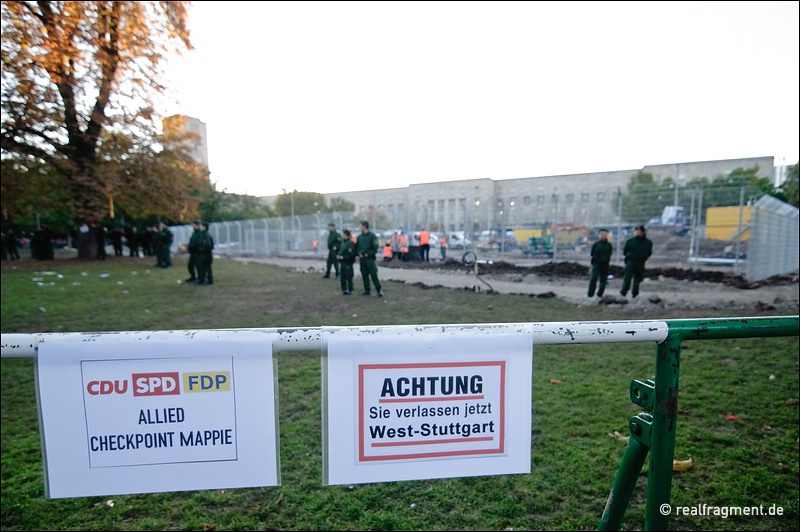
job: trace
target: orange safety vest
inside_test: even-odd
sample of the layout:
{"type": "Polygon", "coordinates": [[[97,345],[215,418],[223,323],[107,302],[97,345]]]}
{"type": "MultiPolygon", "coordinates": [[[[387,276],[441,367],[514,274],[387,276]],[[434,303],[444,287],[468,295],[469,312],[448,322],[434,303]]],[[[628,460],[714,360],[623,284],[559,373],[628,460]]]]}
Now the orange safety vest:
{"type": "Polygon", "coordinates": [[[446,241],[446,237],[442,235],[439,240],[440,246],[442,248],[446,248],[447,246],[446,241]]]}
{"type": "Polygon", "coordinates": [[[420,245],[429,245],[430,241],[429,232],[426,230],[422,230],[419,235],[420,241],[420,245]]]}
{"type": "Polygon", "coordinates": [[[388,245],[384,246],[383,253],[384,258],[392,258],[393,256],[391,245],[387,244],[388,245]]]}
{"type": "Polygon", "coordinates": [[[408,253],[409,249],[408,248],[408,236],[407,234],[403,234],[402,236],[401,234],[401,251],[404,253],[408,253]]]}

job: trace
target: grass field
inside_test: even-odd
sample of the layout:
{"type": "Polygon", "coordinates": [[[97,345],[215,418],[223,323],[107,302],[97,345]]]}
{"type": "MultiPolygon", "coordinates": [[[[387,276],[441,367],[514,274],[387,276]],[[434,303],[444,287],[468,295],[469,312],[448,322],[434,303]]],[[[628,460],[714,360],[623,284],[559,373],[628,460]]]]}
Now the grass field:
{"type": "MultiPolygon", "coordinates": [[[[615,431],[627,434],[628,419],[641,410],[629,400],[630,381],[653,377],[656,348],[650,343],[535,346],[532,391],[532,470],[529,474],[322,487],[320,363],[319,352],[278,354],[281,486],[273,487],[45,500],[32,359],[2,359],[2,530],[589,530],[597,528],[625,444],[609,436],[615,431]]],[[[214,286],[178,284],[187,275],[184,257],[176,257],[172,270],[153,269],[151,260],[112,257],[108,260],[2,263],[2,333],[385,325],[408,324],[504,323],[641,319],[633,311],[618,310],[611,316],[601,307],[579,307],[556,300],[385,283],[386,298],[342,297],[336,281],[266,265],[220,260],[214,263],[214,286]]],[[[672,506],[781,507],[782,516],[671,516],[670,527],[676,530],[799,530],[798,401],[800,394],[797,337],[683,342],[675,459],[693,459],[693,468],[673,474],[672,506]]],[[[647,476],[642,473],[621,527],[627,530],[642,530],[647,476]]],[[[646,319],[737,317],[726,313],[666,311],[646,319]]],[[[771,314],[753,311],[749,316],[771,314]]]]}

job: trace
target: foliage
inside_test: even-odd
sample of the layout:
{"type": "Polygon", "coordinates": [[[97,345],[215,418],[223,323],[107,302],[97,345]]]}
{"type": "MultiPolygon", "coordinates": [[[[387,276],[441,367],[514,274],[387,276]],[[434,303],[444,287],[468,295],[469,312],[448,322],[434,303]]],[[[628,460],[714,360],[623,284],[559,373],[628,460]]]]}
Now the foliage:
{"type": "MultiPolygon", "coordinates": [[[[136,139],[115,127],[105,135],[97,168],[106,178],[106,191],[119,211],[131,217],[164,216],[174,221],[186,222],[197,217],[200,202],[213,192],[206,168],[196,165],[188,151],[190,133],[186,133],[183,128],[183,117],[174,117],[165,121],[163,134],[153,136],[148,140],[136,139]]],[[[110,212],[109,216],[114,219],[116,213],[110,212]]]]}
{"type": "Polygon", "coordinates": [[[20,231],[30,233],[39,225],[47,223],[55,234],[68,234],[74,225],[70,212],[66,207],[69,200],[67,193],[60,185],[60,176],[55,173],[52,168],[32,159],[28,160],[28,164],[23,165],[9,159],[3,159],[0,163],[3,178],[0,184],[4,210],[8,217],[3,220],[4,225],[10,224],[20,231]]]}
{"type": "Polygon", "coordinates": [[[262,202],[258,197],[221,192],[215,190],[200,203],[200,215],[203,220],[209,222],[270,218],[275,216],[273,210],[262,202]]]}
{"type": "MultiPolygon", "coordinates": [[[[668,194],[672,181],[669,177],[661,184],[656,183],[654,176],[650,172],[638,171],[630,180],[627,187],[627,193],[623,195],[623,219],[638,223],[643,223],[650,218],[660,215],[664,205],[671,204],[668,194]],[[641,201],[643,197],[651,197],[655,193],[659,194],[652,201],[641,201]],[[663,192],[664,197],[659,193],[663,192]]],[[[619,201],[621,192],[617,191],[612,200],[612,206],[616,206],[619,201]]]]}
{"type": "MultiPolygon", "coordinates": [[[[771,195],[785,201],[785,197],[781,190],[776,189],[769,178],[758,177],[759,167],[745,168],[737,168],[725,176],[718,176],[711,181],[706,177],[693,178],[676,190],[675,179],[669,176],[658,183],[650,172],[639,171],[630,180],[626,192],[622,193],[622,218],[630,223],[645,223],[652,218],[660,217],[665,206],[673,205],[676,197],[689,195],[692,201],[702,199],[703,209],[721,206],[738,206],[741,200],[746,204],[754,201],[764,195],[771,195]]],[[[612,205],[615,209],[620,199],[620,191],[613,196],[612,205]]],[[[683,201],[688,202],[684,196],[683,201]]]]}
{"type": "MultiPolygon", "coordinates": [[[[18,167],[34,171],[45,166],[51,179],[61,176],[57,186],[66,191],[68,209],[75,218],[100,219],[108,212],[109,197],[130,191],[132,196],[151,190],[144,202],[160,197],[164,199],[155,208],[175,199],[172,195],[185,186],[178,174],[188,169],[167,154],[160,160],[147,150],[156,143],[156,113],[145,103],[162,90],[160,65],[168,53],[191,49],[186,21],[187,2],[139,2],[135,1],[39,2],[3,1],[2,6],[2,126],[0,130],[0,145],[4,159],[12,159],[18,167]],[[118,172],[107,172],[113,165],[124,161],[130,163],[118,172]],[[133,146],[140,146],[138,154],[132,151],[133,146]]],[[[179,197],[175,209],[167,214],[178,219],[191,209],[190,203],[179,197]]],[[[27,197],[37,197],[37,192],[24,188],[25,181],[14,185],[27,197]]],[[[131,204],[126,207],[133,212],[146,210],[141,204],[131,204]]],[[[17,198],[8,199],[4,193],[4,201],[16,207],[17,198]]],[[[15,177],[25,175],[21,171],[11,175],[15,177]]]]}
{"type": "Polygon", "coordinates": [[[284,191],[276,197],[274,207],[275,215],[280,216],[290,216],[293,214],[298,216],[337,212],[353,212],[356,206],[351,202],[342,198],[338,197],[331,198],[329,205],[323,194],[315,192],[300,192],[296,190],[290,192],[284,191]]]}
{"type": "Polygon", "coordinates": [[[769,178],[761,178],[757,176],[759,169],[757,166],[749,169],[738,168],[731,171],[729,175],[722,177],[718,177],[711,182],[704,178],[691,179],[686,185],[685,189],[701,189],[705,190],[714,187],[714,194],[703,194],[703,203],[705,207],[713,207],[737,205],[742,201],[746,204],[750,203],[765,195],[777,195],[777,191],[769,178]]]}
{"type": "Polygon", "coordinates": [[[786,179],[780,188],[785,198],[785,201],[796,207],[800,207],[800,192],[798,170],[800,163],[788,166],[786,179]]]}
{"type": "Polygon", "coordinates": [[[355,208],[355,204],[350,201],[340,197],[335,197],[330,199],[329,210],[331,212],[354,212],[355,208]]]}
{"type": "Polygon", "coordinates": [[[284,191],[276,197],[274,208],[277,216],[305,215],[328,211],[324,195],[320,193],[312,192],[299,192],[296,190],[289,192],[284,191]]]}

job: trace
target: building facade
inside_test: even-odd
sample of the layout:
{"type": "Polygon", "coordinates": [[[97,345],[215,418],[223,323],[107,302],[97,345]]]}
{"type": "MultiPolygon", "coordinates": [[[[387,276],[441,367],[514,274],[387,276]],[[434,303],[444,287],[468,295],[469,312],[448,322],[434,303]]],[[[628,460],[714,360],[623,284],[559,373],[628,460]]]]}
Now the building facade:
{"type": "Polygon", "coordinates": [[[164,129],[171,125],[177,129],[191,134],[191,141],[186,144],[188,151],[194,162],[201,166],[208,168],[209,164],[208,151],[207,128],[204,122],[196,118],[183,115],[173,115],[164,119],[164,129]]]}
{"type": "MultiPolygon", "coordinates": [[[[631,178],[640,171],[652,174],[658,184],[670,177],[679,186],[695,178],[705,177],[710,180],[727,175],[735,169],[759,167],[758,176],[772,179],[774,172],[774,156],[763,157],[650,165],[637,169],[499,180],[481,179],[413,184],[404,188],[377,189],[324,194],[327,202],[336,197],[354,203],[357,217],[370,220],[385,219],[391,228],[422,229],[475,232],[492,227],[514,227],[569,222],[593,227],[618,224],[619,218],[617,209],[612,200],[617,191],[625,192],[631,178]]],[[[274,205],[275,195],[260,198],[267,204],[274,205]]]]}

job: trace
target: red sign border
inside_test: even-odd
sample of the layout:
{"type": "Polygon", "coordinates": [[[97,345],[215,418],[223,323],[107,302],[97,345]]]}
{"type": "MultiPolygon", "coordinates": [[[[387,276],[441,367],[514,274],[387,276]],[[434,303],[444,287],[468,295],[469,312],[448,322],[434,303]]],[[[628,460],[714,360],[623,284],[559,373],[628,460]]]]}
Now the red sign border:
{"type": "Polygon", "coordinates": [[[408,363],[396,364],[358,364],[358,371],[358,458],[359,462],[365,462],[430,458],[495,454],[503,454],[505,450],[505,425],[506,363],[505,359],[497,361],[455,362],[408,363]],[[368,370],[418,368],[489,367],[487,366],[500,366],[500,398],[499,447],[495,449],[486,449],[416,453],[411,453],[387,456],[365,456],[365,437],[364,419],[365,414],[364,397],[364,372],[368,370]]]}

